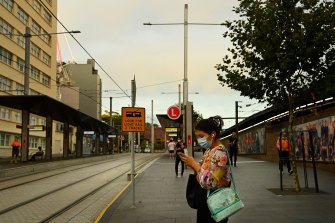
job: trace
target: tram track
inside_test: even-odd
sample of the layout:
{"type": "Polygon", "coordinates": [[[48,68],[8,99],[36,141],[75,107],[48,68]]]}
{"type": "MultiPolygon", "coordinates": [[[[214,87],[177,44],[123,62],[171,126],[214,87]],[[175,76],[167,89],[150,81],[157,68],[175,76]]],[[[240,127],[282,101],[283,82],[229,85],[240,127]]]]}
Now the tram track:
{"type": "MultiPolygon", "coordinates": [[[[102,174],[104,174],[118,167],[126,165],[129,165],[129,160],[126,160],[126,161],[120,164],[113,165],[113,166],[97,173],[90,175],[81,179],[65,185],[49,191],[34,197],[15,204],[1,210],[0,211],[0,216],[15,210],[26,205],[37,201],[43,198],[68,188],[77,184],[79,184],[90,179],[102,174]]],[[[103,188],[103,185],[107,185],[112,182],[119,178],[127,172],[129,172],[129,171],[128,167],[127,170],[123,172],[116,177],[104,184],[95,189],[95,190],[88,193],[70,204],[69,206],[73,207],[76,204],[80,203],[80,200],[86,199],[86,198],[103,188]]],[[[145,160],[144,163],[149,158],[145,157],[141,157],[141,158],[136,159],[136,161],[145,160]]],[[[67,210],[70,208],[68,207],[63,208],[67,210]]],[[[89,168],[91,166],[89,166],[85,168],[89,168]]],[[[82,169],[84,168],[79,168],[82,169]]],[[[41,180],[43,179],[38,179],[41,180]]],[[[27,184],[29,183],[24,183],[27,184]]]]}
{"type": "MultiPolygon", "coordinates": [[[[85,200],[89,197],[93,195],[102,189],[115,181],[126,174],[131,169],[126,169],[128,170],[124,171],[120,174],[114,178],[108,181],[104,184],[89,192],[84,195],[76,200],[65,207],[61,209],[44,219],[39,222],[40,223],[48,223],[60,216],[85,200]]],[[[137,170],[135,172],[153,160],[157,158],[157,156],[154,157],[149,159],[138,165],[135,170],[137,170]]]]}
{"type": "MultiPolygon", "coordinates": [[[[111,161],[116,161],[121,159],[124,157],[117,157],[119,158],[115,158],[102,161],[98,161],[91,164],[86,165],[84,164],[80,164],[81,167],[80,167],[73,169],[60,172],[46,176],[37,178],[32,180],[25,181],[21,183],[16,184],[0,188],[0,191],[2,191],[25,185],[30,183],[35,182],[49,178],[67,173],[68,173],[79,170],[99,165],[104,164],[111,161]],[[81,166],[84,165],[86,166],[81,166]]],[[[35,173],[27,175],[14,178],[10,179],[10,181],[14,181],[19,179],[37,174],[45,173],[43,172],[37,172],[39,173],[35,173]]],[[[70,168],[73,166],[65,166],[67,167],[63,167],[55,169],[49,170],[52,171],[57,171],[63,169],[70,168]]],[[[3,180],[0,184],[4,182],[3,180]]]]}

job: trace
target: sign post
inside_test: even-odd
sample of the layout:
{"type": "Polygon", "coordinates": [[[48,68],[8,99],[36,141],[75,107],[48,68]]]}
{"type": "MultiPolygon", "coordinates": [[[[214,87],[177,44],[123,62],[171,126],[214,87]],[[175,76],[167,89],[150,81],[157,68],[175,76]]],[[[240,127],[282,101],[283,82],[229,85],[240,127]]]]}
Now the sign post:
{"type": "Polygon", "coordinates": [[[132,188],[133,192],[133,201],[132,208],[135,208],[135,183],[134,179],[135,171],[134,144],[134,132],[144,132],[145,130],[145,108],[131,107],[123,107],[122,110],[122,131],[125,132],[129,132],[130,134],[130,144],[132,158],[131,171],[132,188]]]}

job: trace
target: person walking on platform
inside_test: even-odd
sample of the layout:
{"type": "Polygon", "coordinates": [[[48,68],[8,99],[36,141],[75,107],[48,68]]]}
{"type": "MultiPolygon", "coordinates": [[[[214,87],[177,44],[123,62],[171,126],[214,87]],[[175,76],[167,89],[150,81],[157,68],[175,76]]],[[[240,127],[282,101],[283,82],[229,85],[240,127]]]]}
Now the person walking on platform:
{"type": "MultiPolygon", "coordinates": [[[[228,160],[227,151],[224,146],[219,142],[220,134],[223,124],[221,117],[215,116],[200,121],[195,128],[195,133],[198,143],[201,147],[206,149],[201,162],[199,163],[192,157],[179,153],[180,158],[185,164],[193,169],[196,175],[197,181],[201,187],[199,192],[197,192],[197,197],[199,196],[197,207],[197,223],[214,223],[215,221],[212,217],[206,201],[207,197],[207,190],[209,189],[212,191],[222,187],[230,187],[231,181],[229,166],[227,165],[228,160]]],[[[228,218],[219,222],[224,223],[228,222],[228,218]]]]}
{"type": "Polygon", "coordinates": [[[239,145],[237,134],[235,131],[233,131],[231,137],[227,140],[229,140],[229,152],[231,165],[235,165],[233,166],[236,167],[237,157],[238,153],[239,145]],[[234,161],[233,159],[234,157],[234,161]]]}
{"type": "Polygon", "coordinates": [[[291,169],[290,158],[290,150],[289,141],[287,137],[287,133],[285,132],[282,133],[281,145],[282,147],[280,152],[280,138],[278,138],[276,145],[277,149],[279,153],[279,159],[280,157],[279,166],[280,171],[283,171],[283,165],[286,164],[287,166],[288,172],[290,176],[293,172],[291,169]]]}
{"type": "Polygon", "coordinates": [[[21,146],[21,144],[18,139],[18,137],[15,137],[15,138],[11,144],[12,148],[12,156],[11,163],[17,163],[18,158],[19,154],[19,150],[21,146]]]}
{"type": "Polygon", "coordinates": [[[175,169],[176,177],[178,177],[178,168],[180,161],[181,163],[181,176],[183,176],[184,170],[184,163],[181,159],[179,155],[179,153],[183,153],[184,155],[184,151],[183,147],[184,147],[182,142],[178,142],[175,147],[176,148],[176,152],[175,169]]]}
{"type": "Polygon", "coordinates": [[[170,141],[168,145],[168,149],[170,157],[170,159],[173,159],[173,156],[175,152],[175,144],[171,138],[170,141]]]}

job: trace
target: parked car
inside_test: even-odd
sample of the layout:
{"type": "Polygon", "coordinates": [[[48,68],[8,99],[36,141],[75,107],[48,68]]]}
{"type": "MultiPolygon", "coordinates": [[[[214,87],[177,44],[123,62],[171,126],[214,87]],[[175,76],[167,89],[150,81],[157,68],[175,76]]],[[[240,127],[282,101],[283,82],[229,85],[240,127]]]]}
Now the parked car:
{"type": "Polygon", "coordinates": [[[144,153],[150,153],[151,151],[149,147],[147,147],[144,149],[144,153]]]}
{"type": "Polygon", "coordinates": [[[134,149],[135,153],[140,153],[141,151],[141,147],[138,145],[133,146],[135,147],[135,151],[134,149]]]}

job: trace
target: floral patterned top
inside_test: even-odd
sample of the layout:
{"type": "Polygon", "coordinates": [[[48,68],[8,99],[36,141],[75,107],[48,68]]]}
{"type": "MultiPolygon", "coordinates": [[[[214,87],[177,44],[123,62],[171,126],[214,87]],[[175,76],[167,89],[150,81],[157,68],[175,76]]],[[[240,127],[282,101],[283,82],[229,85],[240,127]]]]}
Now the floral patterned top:
{"type": "Polygon", "coordinates": [[[212,149],[207,149],[203,156],[201,163],[200,161],[201,169],[198,173],[198,180],[202,188],[207,189],[216,189],[222,187],[228,187],[231,181],[231,177],[230,173],[229,166],[227,166],[228,158],[226,149],[222,144],[212,149]]]}

